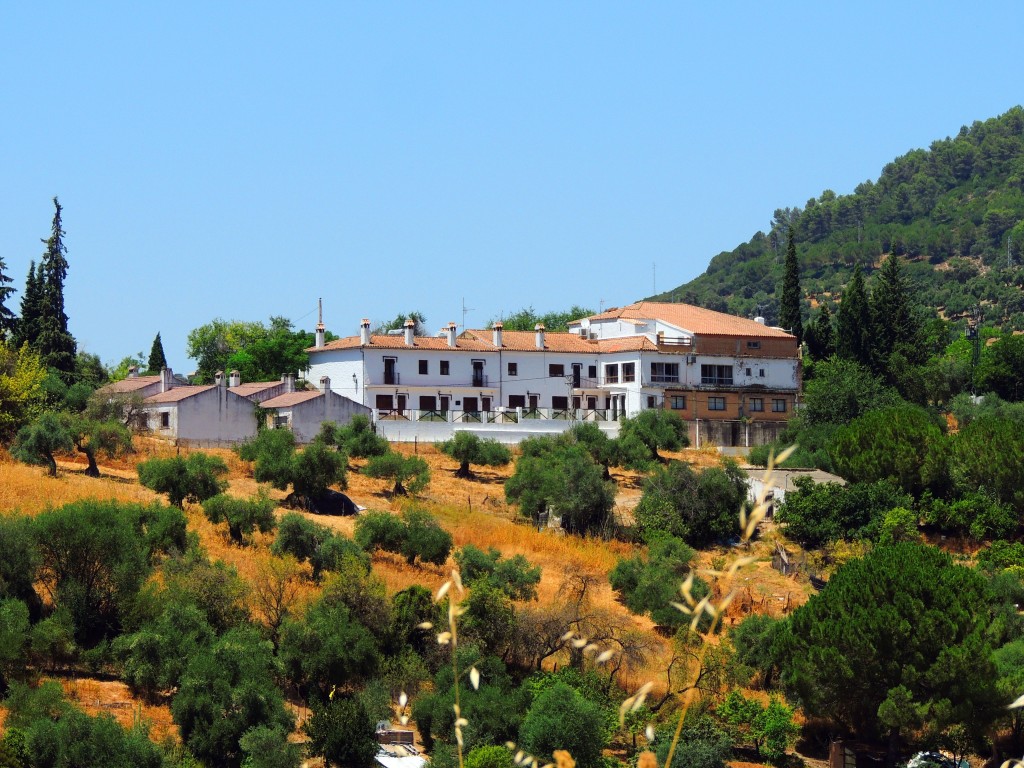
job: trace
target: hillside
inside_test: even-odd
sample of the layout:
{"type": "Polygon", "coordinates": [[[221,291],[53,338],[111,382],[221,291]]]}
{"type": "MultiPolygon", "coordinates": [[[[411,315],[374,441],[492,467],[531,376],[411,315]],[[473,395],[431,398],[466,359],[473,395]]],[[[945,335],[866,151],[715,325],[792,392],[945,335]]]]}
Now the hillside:
{"type": "Polygon", "coordinates": [[[936,308],[946,319],[960,319],[973,307],[981,305],[987,322],[1024,330],[1024,112],[1018,105],[1001,116],[963,127],[955,137],[934,141],[928,149],[915,149],[886,165],[877,181],[865,181],[847,196],[826,190],[800,207],[776,209],[768,234],[759,231],[747,242],[714,257],[703,275],[651,299],[691,303],[744,316],[762,315],[776,323],[788,227],[794,227],[805,301],[805,318],[821,302],[834,303],[857,263],[869,275],[885,254],[905,255],[922,304],[936,308]]]}

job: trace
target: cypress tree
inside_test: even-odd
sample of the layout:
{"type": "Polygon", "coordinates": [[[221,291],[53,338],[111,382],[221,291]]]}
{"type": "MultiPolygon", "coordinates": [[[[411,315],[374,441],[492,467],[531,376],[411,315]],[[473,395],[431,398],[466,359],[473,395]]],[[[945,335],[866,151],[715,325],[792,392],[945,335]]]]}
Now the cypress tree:
{"type": "Polygon", "coordinates": [[[808,327],[805,336],[809,351],[813,358],[819,360],[826,359],[835,353],[835,342],[832,315],[826,303],[822,303],[817,317],[808,327]]]}
{"type": "Polygon", "coordinates": [[[890,355],[899,350],[907,359],[917,361],[921,348],[919,342],[920,324],[910,286],[902,267],[902,258],[891,254],[883,263],[873,286],[871,305],[875,331],[874,342],[875,357],[878,369],[886,369],[890,355]]]}
{"type": "Polygon", "coordinates": [[[843,358],[850,359],[867,366],[871,365],[872,318],[862,272],[859,263],[855,268],[852,276],[843,293],[837,316],[835,338],[836,354],[843,358]]]}
{"type": "Polygon", "coordinates": [[[61,373],[63,378],[70,380],[74,375],[76,356],[76,341],[69,331],[63,292],[68,266],[63,238],[64,233],[61,220],[62,208],[56,196],[53,200],[55,208],[50,237],[44,241],[46,248],[40,265],[43,279],[41,296],[39,329],[36,346],[45,364],[61,373]]]}
{"type": "Polygon", "coordinates": [[[803,338],[803,329],[801,315],[801,295],[799,279],[799,270],[794,237],[794,229],[791,225],[788,232],[788,240],[779,319],[780,325],[790,331],[801,342],[803,338]]]}
{"type": "Polygon", "coordinates": [[[15,344],[19,347],[26,343],[34,349],[36,348],[39,328],[42,298],[42,265],[31,261],[26,280],[26,286],[21,299],[21,315],[16,327],[15,344]]]}
{"type": "Polygon", "coordinates": [[[154,339],[148,361],[148,370],[151,374],[160,372],[167,366],[167,362],[162,344],[160,332],[158,332],[154,339]]]}
{"type": "Polygon", "coordinates": [[[2,257],[0,257],[0,342],[4,341],[15,333],[17,322],[17,318],[11,310],[6,306],[6,302],[15,289],[6,285],[12,282],[12,279],[5,273],[6,265],[2,257]]]}

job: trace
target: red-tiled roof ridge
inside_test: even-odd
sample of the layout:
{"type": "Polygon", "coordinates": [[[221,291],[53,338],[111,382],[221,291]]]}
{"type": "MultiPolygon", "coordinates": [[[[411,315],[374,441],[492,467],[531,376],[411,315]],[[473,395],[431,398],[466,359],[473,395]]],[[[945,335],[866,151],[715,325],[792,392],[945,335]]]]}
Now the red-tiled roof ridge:
{"type": "Polygon", "coordinates": [[[791,337],[792,335],[780,329],[771,327],[752,320],[688,304],[644,301],[640,301],[629,305],[610,309],[596,315],[571,321],[569,326],[578,326],[584,319],[592,321],[613,319],[634,320],[658,320],[696,334],[717,335],[741,335],[751,337],[791,337]]]}
{"type": "Polygon", "coordinates": [[[146,398],[143,402],[147,404],[168,403],[177,402],[216,388],[216,385],[184,385],[174,387],[164,392],[158,393],[146,398]]]}
{"type": "Polygon", "coordinates": [[[293,406],[298,404],[304,402],[324,396],[323,391],[302,391],[282,394],[267,400],[260,404],[260,408],[280,408],[293,406]]]}

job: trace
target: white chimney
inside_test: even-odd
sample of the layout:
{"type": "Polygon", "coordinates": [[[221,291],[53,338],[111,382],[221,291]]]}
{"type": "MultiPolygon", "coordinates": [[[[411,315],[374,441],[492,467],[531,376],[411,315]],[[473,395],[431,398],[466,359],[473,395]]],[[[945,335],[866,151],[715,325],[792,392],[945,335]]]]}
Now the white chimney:
{"type": "Polygon", "coordinates": [[[404,327],[404,341],[407,346],[414,346],[415,327],[415,323],[412,318],[408,318],[405,322],[404,327]]]}
{"type": "Polygon", "coordinates": [[[217,371],[214,376],[215,385],[219,387],[224,386],[224,376],[223,371],[217,371]]]}
{"type": "Polygon", "coordinates": [[[320,388],[322,392],[327,393],[330,391],[330,378],[327,376],[322,376],[320,379],[320,388]]]}
{"type": "Polygon", "coordinates": [[[289,373],[283,377],[285,394],[295,392],[295,374],[289,373]]]}
{"type": "Polygon", "coordinates": [[[493,345],[497,348],[501,348],[503,345],[503,325],[500,321],[494,323],[492,327],[493,329],[493,345]]]}
{"type": "Polygon", "coordinates": [[[165,392],[173,388],[174,382],[172,370],[168,367],[166,367],[161,370],[160,377],[160,391],[165,392]]]}
{"type": "Polygon", "coordinates": [[[535,325],[536,336],[535,341],[537,349],[544,349],[545,345],[545,327],[541,322],[535,325]]]}
{"type": "Polygon", "coordinates": [[[137,366],[130,366],[128,370],[128,378],[137,378],[139,374],[137,366]]]}
{"type": "Polygon", "coordinates": [[[360,331],[360,343],[364,346],[370,345],[371,341],[370,334],[370,320],[366,318],[361,320],[360,331]]]}
{"type": "Polygon", "coordinates": [[[447,343],[449,347],[454,348],[456,347],[456,334],[457,326],[454,322],[450,322],[446,328],[447,334],[447,343]]]}
{"type": "Polygon", "coordinates": [[[754,318],[754,322],[764,325],[766,324],[766,319],[762,316],[757,316],[754,318]]]}
{"type": "Polygon", "coordinates": [[[238,387],[241,383],[240,374],[238,370],[233,370],[230,372],[229,383],[229,387],[238,387]]]}
{"type": "Polygon", "coordinates": [[[315,348],[323,348],[325,342],[325,327],[322,320],[322,299],[318,299],[318,321],[315,332],[315,348]]]}

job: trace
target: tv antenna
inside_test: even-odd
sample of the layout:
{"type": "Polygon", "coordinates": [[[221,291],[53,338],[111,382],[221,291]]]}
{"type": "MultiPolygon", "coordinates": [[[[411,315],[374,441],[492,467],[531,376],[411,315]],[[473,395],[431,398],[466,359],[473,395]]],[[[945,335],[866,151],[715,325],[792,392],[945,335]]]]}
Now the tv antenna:
{"type": "Polygon", "coordinates": [[[466,316],[468,312],[474,311],[474,308],[470,308],[466,306],[465,300],[463,296],[462,303],[462,326],[463,330],[466,330],[466,316]]]}

